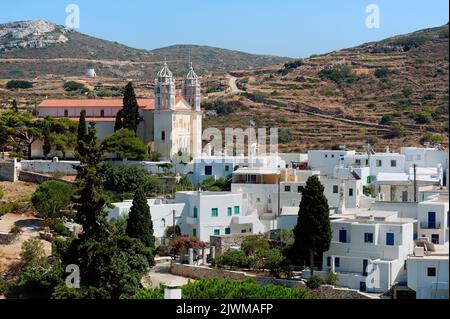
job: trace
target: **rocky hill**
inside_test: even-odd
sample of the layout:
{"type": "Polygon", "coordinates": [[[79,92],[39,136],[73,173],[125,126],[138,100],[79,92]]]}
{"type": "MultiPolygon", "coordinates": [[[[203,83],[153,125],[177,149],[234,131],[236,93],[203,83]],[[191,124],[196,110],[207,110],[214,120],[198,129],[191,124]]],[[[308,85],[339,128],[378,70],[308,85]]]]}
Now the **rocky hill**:
{"type": "Polygon", "coordinates": [[[449,24],[413,33],[326,54],[254,71],[233,72],[245,92],[230,99],[233,106],[240,102],[233,113],[217,117],[209,117],[204,125],[223,128],[232,123],[246,128],[252,119],[261,127],[279,127],[283,132],[281,151],[303,152],[309,149],[331,147],[344,144],[348,147],[360,149],[363,144],[369,142],[380,150],[388,146],[395,150],[404,145],[419,145],[425,142],[438,143],[448,147],[449,53],[448,38],[449,24]]]}
{"type": "Polygon", "coordinates": [[[98,74],[107,77],[149,79],[153,78],[162,61],[166,57],[176,75],[185,71],[190,51],[198,73],[226,72],[237,69],[250,69],[284,62],[288,58],[249,54],[241,52],[203,46],[179,45],[158,49],[152,51],[135,49],[120,44],[91,37],[45,21],[25,21],[0,24],[0,78],[33,78],[39,75],[82,76],[88,68],[95,68],[98,74]]]}

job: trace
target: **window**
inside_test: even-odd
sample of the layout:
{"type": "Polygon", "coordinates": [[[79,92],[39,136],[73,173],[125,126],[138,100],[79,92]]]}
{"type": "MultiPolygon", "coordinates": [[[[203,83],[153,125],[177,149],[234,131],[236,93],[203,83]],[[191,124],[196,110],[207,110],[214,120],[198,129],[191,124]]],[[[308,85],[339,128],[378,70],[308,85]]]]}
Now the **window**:
{"type": "Polygon", "coordinates": [[[225,232],[226,235],[230,235],[231,233],[231,228],[227,228],[226,227],[225,232]]]}
{"type": "Polygon", "coordinates": [[[382,167],[382,160],[376,160],[376,167],[382,167]]]}
{"type": "Polygon", "coordinates": [[[196,207],[194,207],[193,212],[193,218],[198,218],[198,208],[196,207]]]}
{"type": "Polygon", "coordinates": [[[105,111],[103,110],[101,110],[100,115],[101,117],[105,117],[105,111]]]}
{"type": "Polygon", "coordinates": [[[328,158],[328,156],[329,155],[325,154],[325,158],[328,158]]]}
{"type": "Polygon", "coordinates": [[[232,216],[232,209],[230,206],[227,210],[227,214],[228,216],[232,216]]]}
{"type": "Polygon", "coordinates": [[[336,156],[333,154],[332,157],[333,158],[336,156]]]}
{"type": "Polygon", "coordinates": [[[331,267],[331,258],[329,255],[327,258],[327,267],[331,267]]]}
{"type": "Polygon", "coordinates": [[[397,161],[395,160],[391,160],[391,167],[397,167],[397,161]]]}
{"type": "Polygon", "coordinates": [[[240,207],[239,206],[235,206],[234,209],[234,211],[235,215],[239,215],[240,213],[240,207]]]}
{"type": "Polygon", "coordinates": [[[369,166],[369,160],[367,158],[365,162],[367,166],[368,164],[369,166]]]}
{"type": "Polygon", "coordinates": [[[214,232],[214,236],[220,236],[220,229],[215,229],[214,232]]]}
{"type": "Polygon", "coordinates": [[[356,159],[355,162],[356,165],[361,165],[361,160],[360,159],[356,159]]]}
{"type": "Polygon", "coordinates": [[[305,189],[305,187],[303,186],[298,186],[298,193],[303,193],[303,192],[305,189]]]}
{"type": "Polygon", "coordinates": [[[353,188],[349,188],[349,197],[353,197],[354,193],[354,192],[353,188]]]}
{"type": "Polygon", "coordinates": [[[165,141],[166,137],[165,131],[162,131],[161,134],[161,140],[164,141],[165,141]]]}
{"type": "Polygon", "coordinates": [[[374,242],[373,233],[365,233],[364,236],[364,242],[367,243],[372,243],[374,242]]]}
{"type": "Polygon", "coordinates": [[[255,184],[257,179],[257,176],[255,175],[246,175],[246,183],[251,184],[255,184]]]}
{"type": "Polygon", "coordinates": [[[161,227],[164,228],[166,227],[166,220],[163,218],[161,221],[161,227]]]}
{"type": "Polygon", "coordinates": [[[229,165],[226,165],[225,168],[225,172],[229,172],[230,168],[229,165]]]}
{"type": "Polygon", "coordinates": [[[340,259],[341,258],[337,257],[335,259],[335,267],[338,268],[340,267],[340,259]]]}
{"type": "Polygon", "coordinates": [[[367,287],[366,282],[360,282],[360,290],[361,292],[365,292],[367,291],[367,287]]]}
{"type": "Polygon", "coordinates": [[[197,229],[194,228],[192,231],[192,233],[193,237],[197,237],[197,229]]]}
{"type": "Polygon", "coordinates": [[[291,192],[291,186],[285,186],[285,192],[291,192]]]}
{"type": "Polygon", "coordinates": [[[161,91],[160,87],[157,87],[157,93],[158,95],[161,91]]]}
{"type": "Polygon", "coordinates": [[[436,275],[436,268],[434,267],[431,267],[427,268],[427,276],[430,277],[435,277],[436,275]]]}
{"type": "Polygon", "coordinates": [[[333,192],[334,194],[338,194],[339,193],[339,189],[338,185],[333,185],[333,192]]]}
{"type": "Polygon", "coordinates": [[[241,232],[243,234],[247,233],[247,230],[246,229],[242,229],[241,232]]]}
{"type": "Polygon", "coordinates": [[[439,234],[432,234],[431,237],[431,242],[434,244],[439,245],[440,239],[440,238],[439,234]]]}
{"type": "Polygon", "coordinates": [[[347,230],[344,229],[339,231],[339,242],[342,243],[347,243],[347,230]]]}
{"type": "Polygon", "coordinates": [[[64,110],[64,117],[68,117],[68,110],[64,110]]]}
{"type": "Polygon", "coordinates": [[[394,233],[386,233],[386,245],[389,246],[394,246],[394,233]]]}
{"type": "Polygon", "coordinates": [[[218,217],[219,213],[218,208],[212,208],[211,212],[211,216],[214,217],[218,217]]]}
{"type": "Polygon", "coordinates": [[[205,175],[207,176],[211,176],[212,174],[212,166],[205,166],[205,175]]]}

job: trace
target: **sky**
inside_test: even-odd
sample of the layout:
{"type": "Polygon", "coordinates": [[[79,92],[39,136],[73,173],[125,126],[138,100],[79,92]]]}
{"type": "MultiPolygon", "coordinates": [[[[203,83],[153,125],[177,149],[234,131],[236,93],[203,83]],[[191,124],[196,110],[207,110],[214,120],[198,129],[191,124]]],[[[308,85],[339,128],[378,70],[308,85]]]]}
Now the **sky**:
{"type": "Polygon", "coordinates": [[[80,27],[76,31],[107,40],[115,41],[138,49],[153,49],[176,44],[189,44],[206,45],[254,53],[293,57],[308,57],[313,54],[321,54],[426,28],[442,25],[448,23],[449,0],[268,0],[78,0],[0,0],[0,23],[23,20],[42,19],[65,26],[67,17],[66,8],[69,4],[76,4],[80,10],[80,27]],[[379,28],[367,28],[366,19],[374,12],[365,12],[369,4],[375,4],[379,10],[379,28]]]}

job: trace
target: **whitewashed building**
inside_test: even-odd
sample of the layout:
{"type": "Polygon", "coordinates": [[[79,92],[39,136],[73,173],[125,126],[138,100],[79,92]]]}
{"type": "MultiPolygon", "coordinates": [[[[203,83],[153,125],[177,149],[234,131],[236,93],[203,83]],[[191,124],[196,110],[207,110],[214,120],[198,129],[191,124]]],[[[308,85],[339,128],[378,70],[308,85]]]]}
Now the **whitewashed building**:
{"type": "Polygon", "coordinates": [[[449,226],[450,222],[449,217],[449,198],[448,194],[440,194],[418,204],[418,217],[417,215],[419,229],[418,233],[420,238],[426,238],[435,245],[442,245],[449,242],[449,226]]]}
{"type": "Polygon", "coordinates": [[[449,299],[449,247],[448,243],[445,245],[434,245],[434,251],[425,251],[424,247],[416,247],[413,254],[408,257],[407,262],[407,286],[416,292],[416,299],[449,299]]]}
{"type": "MultiPolygon", "coordinates": [[[[407,283],[405,262],[408,255],[412,253],[414,248],[413,231],[414,219],[399,219],[396,212],[354,210],[353,215],[349,210],[346,216],[337,217],[331,223],[333,232],[331,245],[329,251],[323,254],[323,270],[317,274],[326,277],[329,269],[339,274],[339,285],[353,289],[369,292],[386,292],[397,283],[407,283]]],[[[303,275],[307,278],[310,271],[305,271],[303,275]]]]}

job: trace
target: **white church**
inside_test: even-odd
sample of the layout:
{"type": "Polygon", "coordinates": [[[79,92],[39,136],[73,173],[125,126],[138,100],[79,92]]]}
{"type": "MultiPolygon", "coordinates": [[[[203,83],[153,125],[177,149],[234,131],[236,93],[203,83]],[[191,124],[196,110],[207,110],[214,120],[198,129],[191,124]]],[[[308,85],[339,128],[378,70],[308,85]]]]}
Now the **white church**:
{"type": "MultiPolygon", "coordinates": [[[[168,160],[175,154],[181,151],[195,158],[201,155],[202,147],[202,122],[201,99],[201,89],[199,79],[193,68],[191,62],[189,71],[183,80],[181,91],[181,95],[177,95],[175,80],[165,61],[163,68],[159,71],[155,80],[155,99],[137,99],[141,118],[137,134],[147,146],[149,150],[161,153],[161,160],[168,160]]],[[[123,107],[122,99],[46,99],[39,105],[37,117],[42,118],[48,117],[65,118],[78,122],[82,110],[86,111],[86,122],[96,122],[97,134],[99,141],[114,133],[114,127],[116,115],[123,107]]],[[[36,141],[32,148],[32,158],[43,158],[42,141],[36,141]]],[[[56,152],[49,156],[58,156],[56,152]]]]}

